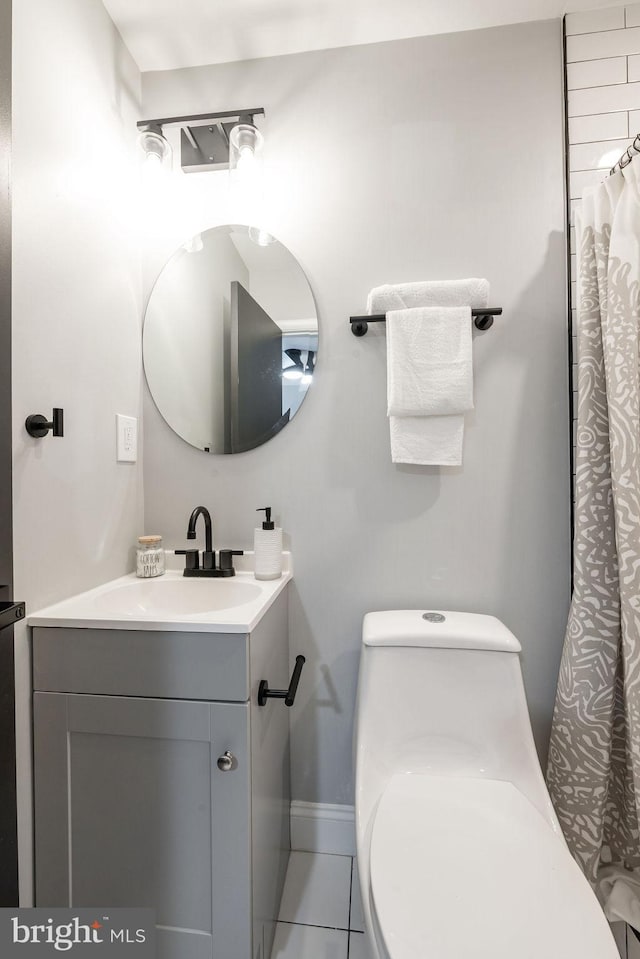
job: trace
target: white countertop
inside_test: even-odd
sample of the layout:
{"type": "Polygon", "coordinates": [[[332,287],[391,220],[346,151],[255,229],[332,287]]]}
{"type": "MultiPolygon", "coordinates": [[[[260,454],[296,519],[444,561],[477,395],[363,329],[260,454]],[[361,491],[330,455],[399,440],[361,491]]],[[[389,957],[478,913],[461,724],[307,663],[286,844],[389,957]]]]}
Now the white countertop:
{"type": "MultiPolygon", "coordinates": [[[[34,612],[28,616],[26,622],[30,626],[141,630],[243,633],[251,631],[292,578],[290,553],[283,555],[283,574],[278,580],[258,581],[248,567],[251,563],[251,553],[241,557],[235,577],[224,578],[185,578],[180,569],[170,568],[160,577],[141,579],[132,573],[34,612]]],[[[175,565],[172,555],[168,554],[168,565],[175,565]]]]}

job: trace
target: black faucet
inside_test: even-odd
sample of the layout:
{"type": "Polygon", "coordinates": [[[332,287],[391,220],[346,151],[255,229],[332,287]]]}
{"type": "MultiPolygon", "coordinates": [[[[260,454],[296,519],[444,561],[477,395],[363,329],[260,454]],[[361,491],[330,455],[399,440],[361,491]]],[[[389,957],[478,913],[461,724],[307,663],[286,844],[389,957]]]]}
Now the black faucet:
{"type": "Polygon", "coordinates": [[[242,550],[220,550],[220,567],[216,567],[215,560],[215,552],[213,548],[212,523],[209,511],[204,506],[198,506],[193,510],[188,523],[187,539],[196,539],[196,523],[201,514],[205,524],[205,546],[202,559],[202,568],[199,564],[199,549],[175,550],[176,554],[186,555],[186,565],[183,575],[187,577],[228,577],[236,575],[231,556],[244,554],[242,550]]]}
{"type": "Polygon", "coordinates": [[[213,550],[212,523],[209,511],[204,506],[198,506],[193,510],[189,520],[187,535],[187,539],[192,540],[196,538],[196,525],[198,518],[202,515],[205,525],[205,548],[203,552],[203,560],[202,571],[215,569],[215,554],[213,550]]]}

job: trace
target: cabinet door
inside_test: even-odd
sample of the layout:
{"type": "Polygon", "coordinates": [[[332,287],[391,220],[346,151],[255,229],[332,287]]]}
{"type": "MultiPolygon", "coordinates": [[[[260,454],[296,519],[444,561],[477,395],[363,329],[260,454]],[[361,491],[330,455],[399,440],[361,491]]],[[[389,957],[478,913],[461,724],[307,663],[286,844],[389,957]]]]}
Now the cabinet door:
{"type": "Polygon", "coordinates": [[[213,703],[45,693],[34,694],[36,906],[146,906],[156,909],[158,959],[251,959],[250,822],[248,726],[248,703],[213,703]],[[230,771],[218,770],[217,760],[228,749],[238,761],[230,771]]]}

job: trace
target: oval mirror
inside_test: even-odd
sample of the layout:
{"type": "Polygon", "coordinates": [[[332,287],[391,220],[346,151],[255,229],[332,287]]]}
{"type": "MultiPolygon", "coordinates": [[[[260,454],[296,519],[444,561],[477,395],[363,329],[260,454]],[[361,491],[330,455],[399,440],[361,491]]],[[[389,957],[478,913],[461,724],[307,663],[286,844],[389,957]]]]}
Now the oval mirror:
{"type": "Polygon", "coordinates": [[[254,227],[217,226],[193,238],[178,249],[162,270],[154,286],[146,310],[143,331],[143,360],[147,382],[156,406],[168,425],[184,440],[207,453],[235,453],[253,449],[279,433],[297,413],[312,382],[318,347],[318,322],[313,295],[303,271],[291,253],[273,237],[254,227]]]}

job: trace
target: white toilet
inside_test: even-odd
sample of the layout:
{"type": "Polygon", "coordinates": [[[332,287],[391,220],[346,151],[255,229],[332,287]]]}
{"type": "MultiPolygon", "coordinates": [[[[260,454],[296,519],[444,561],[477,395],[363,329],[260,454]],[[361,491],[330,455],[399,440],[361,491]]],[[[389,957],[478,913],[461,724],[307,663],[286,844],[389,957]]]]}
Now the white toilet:
{"type": "Polygon", "coordinates": [[[611,932],[593,892],[569,853],[550,802],[534,747],[518,656],[521,646],[513,634],[493,616],[456,612],[410,611],[369,612],[364,619],[355,731],[357,853],[365,923],[374,959],[620,959],[611,932]]]}

